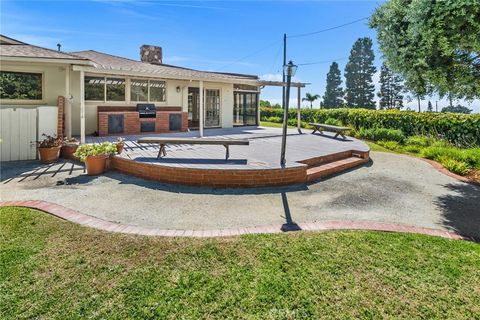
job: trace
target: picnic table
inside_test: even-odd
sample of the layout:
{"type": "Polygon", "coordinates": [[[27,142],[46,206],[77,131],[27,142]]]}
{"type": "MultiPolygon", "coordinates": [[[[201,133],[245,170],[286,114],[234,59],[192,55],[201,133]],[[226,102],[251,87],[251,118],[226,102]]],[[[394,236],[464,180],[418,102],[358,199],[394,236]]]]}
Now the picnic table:
{"type": "Polygon", "coordinates": [[[162,155],[166,157],[166,151],[165,146],[168,144],[191,145],[223,145],[226,150],[226,160],[230,159],[229,158],[229,145],[249,145],[249,140],[245,139],[231,139],[209,138],[178,138],[149,137],[145,137],[138,139],[138,143],[142,144],[146,143],[151,144],[159,144],[160,148],[157,157],[158,160],[162,155]]]}
{"type": "Polygon", "coordinates": [[[313,131],[312,134],[313,134],[318,131],[321,134],[323,134],[323,131],[332,132],[337,134],[333,137],[336,138],[340,135],[344,140],[347,137],[343,134],[347,131],[352,129],[348,127],[346,127],[338,126],[325,124],[315,123],[308,123],[313,127],[313,131]]]}

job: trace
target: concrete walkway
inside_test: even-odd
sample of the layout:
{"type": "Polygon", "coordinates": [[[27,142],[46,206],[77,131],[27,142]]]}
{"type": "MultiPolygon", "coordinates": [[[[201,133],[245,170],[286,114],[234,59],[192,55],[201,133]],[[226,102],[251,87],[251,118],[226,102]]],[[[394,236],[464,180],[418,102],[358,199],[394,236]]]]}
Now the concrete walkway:
{"type": "Polygon", "coordinates": [[[91,177],[84,175],[82,166],[67,161],[50,166],[41,165],[37,162],[10,163],[2,165],[1,200],[42,200],[52,202],[104,220],[141,227],[154,227],[164,229],[203,230],[238,228],[251,228],[257,226],[280,225],[287,223],[305,224],[326,221],[368,221],[451,231],[480,240],[480,187],[458,181],[439,172],[426,162],[408,156],[371,152],[372,162],[365,166],[309,185],[275,189],[258,189],[228,190],[176,186],[147,181],[113,172],[99,177],[91,177]]]}

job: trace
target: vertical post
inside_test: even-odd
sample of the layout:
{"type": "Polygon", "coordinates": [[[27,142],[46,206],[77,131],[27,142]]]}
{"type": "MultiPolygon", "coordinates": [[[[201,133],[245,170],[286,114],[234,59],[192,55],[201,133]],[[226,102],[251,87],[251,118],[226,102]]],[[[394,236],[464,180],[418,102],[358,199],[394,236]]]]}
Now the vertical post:
{"type": "Polygon", "coordinates": [[[284,110],[283,129],[282,137],[281,154],[281,167],[285,166],[286,162],[285,156],[286,148],[286,137],[287,135],[288,117],[289,102],[290,96],[290,92],[291,76],[289,73],[287,76],[287,85],[285,93],[285,106],[284,110]]]}
{"type": "Polygon", "coordinates": [[[84,83],[84,70],[80,71],[80,122],[80,141],[82,144],[85,143],[85,104],[84,83]]]}
{"type": "Polygon", "coordinates": [[[418,106],[418,112],[421,112],[420,97],[421,96],[417,96],[418,106]]]}
{"type": "Polygon", "coordinates": [[[297,129],[300,135],[301,133],[302,135],[301,126],[301,89],[300,84],[297,88],[297,129]]]}
{"type": "MultiPolygon", "coordinates": [[[[284,33],[283,42],[283,56],[282,75],[282,82],[285,83],[286,76],[285,73],[284,67],[286,64],[286,33],[284,33]]],[[[285,109],[285,91],[286,89],[284,85],[282,87],[282,108],[285,109]]]]}
{"type": "Polygon", "coordinates": [[[203,137],[204,121],[204,86],[203,81],[200,81],[199,84],[199,98],[200,102],[199,111],[199,133],[200,137],[203,137]]]}
{"type": "Polygon", "coordinates": [[[65,135],[69,138],[71,138],[72,134],[71,125],[71,103],[70,99],[71,95],[70,88],[70,66],[69,64],[66,68],[65,85],[65,99],[64,103],[65,121],[65,135]]]}
{"type": "Polygon", "coordinates": [[[438,101],[435,101],[436,109],[437,114],[438,112],[438,101]]]}

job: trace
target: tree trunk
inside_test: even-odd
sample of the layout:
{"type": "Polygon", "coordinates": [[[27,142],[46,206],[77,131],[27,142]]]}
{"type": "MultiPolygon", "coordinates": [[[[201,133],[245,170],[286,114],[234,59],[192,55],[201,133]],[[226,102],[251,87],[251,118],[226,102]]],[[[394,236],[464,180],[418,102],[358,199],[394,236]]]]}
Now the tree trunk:
{"type": "Polygon", "coordinates": [[[417,96],[418,106],[418,112],[421,112],[420,98],[421,97],[417,96]]]}
{"type": "Polygon", "coordinates": [[[313,108],[313,103],[314,102],[310,101],[311,107],[312,110],[313,108]]]}

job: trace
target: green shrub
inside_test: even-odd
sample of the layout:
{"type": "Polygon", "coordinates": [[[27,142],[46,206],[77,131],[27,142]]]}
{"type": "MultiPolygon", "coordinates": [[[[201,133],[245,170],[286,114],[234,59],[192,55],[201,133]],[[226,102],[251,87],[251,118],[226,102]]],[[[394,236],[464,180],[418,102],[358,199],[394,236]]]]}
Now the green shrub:
{"type": "Polygon", "coordinates": [[[375,141],[391,141],[402,142],[405,140],[405,136],[401,130],[394,129],[380,128],[371,128],[369,129],[361,128],[358,133],[359,137],[362,138],[375,141]]]}
{"type": "Polygon", "coordinates": [[[378,141],[378,144],[382,146],[387,149],[392,150],[397,150],[401,148],[401,145],[396,141],[378,141]]]}
{"type": "Polygon", "coordinates": [[[441,156],[438,160],[446,169],[452,172],[463,176],[467,174],[470,170],[471,169],[469,165],[466,162],[460,161],[446,157],[441,156]]]}
{"type": "Polygon", "coordinates": [[[405,142],[406,145],[421,147],[427,147],[433,144],[433,143],[437,140],[429,137],[421,136],[415,135],[417,136],[412,136],[407,138],[405,142]]]}
{"type": "Polygon", "coordinates": [[[89,156],[108,155],[114,155],[117,151],[116,143],[106,142],[101,143],[91,144],[83,144],[78,147],[74,154],[74,156],[78,157],[82,162],[86,160],[84,159],[89,156]]]}
{"type": "MultiPolygon", "coordinates": [[[[302,121],[307,122],[319,122],[324,123],[327,119],[332,118],[339,120],[345,125],[353,126],[355,129],[366,128],[382,127],[390,129],[399,129],[407,136],[419,135],[436,137],[440,136],[456,146],[463,146],[480,145],[480,114],[461,114],[445,113],[404,111],[394,110],[375,110],[359,109],[339,108],[337,109],[302,109],[301,114],[302,121]]],[[[274,108],[262,107],[260,115],[268,117],[274,116],[283,117],[283,110],[274,108]]],[[[295,117],[297,110],[293,109],[290,112],[290,117],[295,117]]]]}
{"type": "Polygon", "coordinates": [[[275,116],[271,116],[266,118],[266,121],[276,123],[282,123],[283,121],[283,117],[275,116]]]}
{"type": "Polygon", "coordinates": [[[341,126],[342,126],[342,122],[340,120],[332,118],[328,118],[324,123],[328,125],[341,126]]]}
{"type": "Polygon", "coordinates": [[[432,146],[425,148],[421,151],[421,155],[426,158],[441,162],[439,161],[442,159],[450,159],[467,164],[471,168],[480,168],[480,148],[464,149],[453,147],[443,147],[432,146]]]}
{"type": "Polygon", "coordinates": [[[403,145],[402,150],[403,150],[410,153],[420,153],[422,149],[422,147],[417,145],[408,145],[408,144],[404,146],[403,145]]]}

